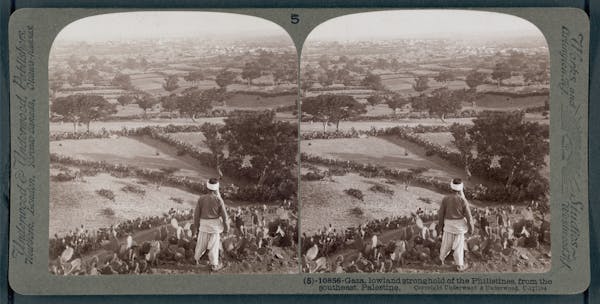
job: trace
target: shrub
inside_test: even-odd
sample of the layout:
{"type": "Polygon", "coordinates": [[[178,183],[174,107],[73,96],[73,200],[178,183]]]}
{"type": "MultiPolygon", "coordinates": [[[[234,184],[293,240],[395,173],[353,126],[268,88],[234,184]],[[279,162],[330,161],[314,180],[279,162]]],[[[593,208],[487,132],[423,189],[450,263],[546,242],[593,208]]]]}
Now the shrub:
{"type": "Polygon", "coordinates": [[[385,194],[392,195],[394,194],[394,190],[385,185],[380,184],[376,184],[369,188],[370,191],[383,193],[385,194]]]}
{"type": "Polygon", "coordinates": [[[54,181],[61,182],[71,181],[75,179],[75,175],[70,172],[61,172],[54,176],[52,176],[52,180],[54,181]]]}
{"type": "Polygon", "coordinates": [[[97,194],[108,199],[112,201],[115,201],[115,196],[113,192],[111,190],[107,189],[101,189],[96,191],[97,194]]]}
{"type": "Polygon", "coordinates": [[[334,176],[345,176],[350,170],[346,168],[339,167],[335,167],[333,168],[332,168],[327,171],[329,175],[334,176]]]}
{"type": "Polygon", "coordinates": [[[364,197],[364,196],[361,190],[353,188],[348,189],[344,190],[345,193],[362,201],[363,201],[364,197]]]}
{"type": "Polygon", "coordinates": [[[321,180],[325,178],[325,174],[318,170],[316,170],[307,173],[301,176],[301,180],[308,181],[314,181],[321,180]]]}
{"type": "Polygon", "coordinates": [[[80,169],[80,171],[82,176],[95,176],[100,173],[100,170],[95,168],[85,167],[84,167],[80,169]]]}
{"type": "Polygon", "coordinates": [[[363,212],[362,208],[358,207],[353,207],[355,208],[351,208],[349,211],[350,214],[356,216],[362,216],[364,214],[364,210],[363,212]]]}
{"type": "Polygon", "coordinates": [[[418,200],[423,202],[427,204],[431,204],[432,202],[433,201],[429,198],[419,197],[418,200]]]}
{"type": "Polygon", "coordinates": [[[174,197],[170,197],[169,199],[174,202],[178,204],[183,204],[183,200],[182,198],[174,197]]]}
{"type": "Polygon", "coordinates": [[[165,173],[165,174],[170,175],[179,170],[179,168],[173,167],[169,167],[167,168],[161,168],[160,170],[165,173]]]}
{"type": "Polygon", "coordinates": [[[115,215],[115,211],[111,208],[105,208],[100,211],[100,214],[108,217],[111,217],[115,215]]]}
{"type": "Polygon", "coordinates": [[[137,194],[143,196],[145,195],[146,191],[140,187],[133,185],[128,185],[121,188],[122,191],[137,194]]]}

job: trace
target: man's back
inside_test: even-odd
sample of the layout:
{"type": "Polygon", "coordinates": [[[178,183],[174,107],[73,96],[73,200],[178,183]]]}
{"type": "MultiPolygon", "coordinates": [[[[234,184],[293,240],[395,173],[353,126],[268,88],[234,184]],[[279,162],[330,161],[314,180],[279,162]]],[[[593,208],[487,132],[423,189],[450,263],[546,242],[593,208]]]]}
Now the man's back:
{"type": "Polygon", "coordinates": [[[199,198],[195,209],[194,218],[194,227],[198,227],[200,219],[214,219],[218,218],[222,216],[222,209],[221,204],[218,198],[214,195],[203,195],[199,198]]]}

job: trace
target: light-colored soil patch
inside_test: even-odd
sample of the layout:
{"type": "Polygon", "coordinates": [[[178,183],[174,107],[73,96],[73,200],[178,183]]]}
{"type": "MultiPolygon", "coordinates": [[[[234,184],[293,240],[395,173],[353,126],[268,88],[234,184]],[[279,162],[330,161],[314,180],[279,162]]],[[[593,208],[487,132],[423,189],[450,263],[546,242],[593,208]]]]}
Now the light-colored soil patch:
{"type": "Polygon", "coordinates": [[[164,186],[159,189],[152,183],[145,184],[134,178],[117,178],[105,173],[94,176],[83,176],[84,181],[50,182],[49,235],[52,236],[56,233],[60,235],[83,225],[85,229],[93,230],[104,227],[109,227],[124,221],[134,219],[138,217],[157,216],[167,212],[170,208],[181,209],[187,209],[192,208],[197,200],[198,196],[180,189],[164,186]],[[107,189],[112,191],[116,197],[114,202],[96,193],[99,189],[107,189]],[[122,188],[129,185],[134,186],[145,191],[145,195],[122,191],[122,188]],[[109,208],[113,211],[115,215],[104,215],[103,210],[109,208]],[[184,203],[180,204],[170,199],[171,197],[182,199],[184,203]]]}
{"type": "Polygon", "coordinates": [[[406,191],[403,184],[399,183],[395,185],[385,184],[383,179],[371,179],[362,177],[356,174],[351,173],[344,176],[334,176],[332,180],[322,181],[301,181],[301,231],[310,234],[331,224],[338,229],[343,229],[347,227],[356,226],[371,220],[393,216],[407,215],[419,208],[426,210],[436,210],[443,195],[424,188],[411,186],[406,191]],[[393,195],[375,192],[368,189],[377,183],[384,184],[394,191],[393,195]],[[365,197],[363,202],[343,192],[350,188],[360,189],[365,197]],[[427,198],[431,200],[431,204],[426,203],[418,198],[427,198]],[[364,213],[360,215],[351,210],[358,208],[364,213]]]}

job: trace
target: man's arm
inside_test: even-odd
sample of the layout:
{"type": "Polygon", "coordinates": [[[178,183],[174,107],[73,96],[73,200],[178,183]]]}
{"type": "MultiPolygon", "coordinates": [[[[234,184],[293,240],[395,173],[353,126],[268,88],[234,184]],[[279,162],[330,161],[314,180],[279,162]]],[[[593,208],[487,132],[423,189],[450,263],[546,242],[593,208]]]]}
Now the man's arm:
{"type": "Polygon", "coordinates": [[[196,206],[194,211],[193,226],[195,231],[192,232],[194,233],[198,232],[199,227],[200,215],[200,207],[201,209],[200,199],[199,199],[196,206]]]}
{"type": "Polygon", "coordinates": [[[474,229],[474,223],[471,212],[470,205],[463,193],[462,197],[464,204],[465,211],[467,223],[469,228],[469,233],[472,233],[474,229]]]}
{"type": "Polygon", "coordinates": [[[445,213],[446,203],[446,199],[445,197],[442,201],[438,210],[438,229],[440,229],[443,227],[444,223],[445,213]]]}
{"type": "Polygon", "coordinates": [[[224,201],[219,193],[218,197],[217,195],[221,208],[221,215],[223,223],[224,229],[224,233],[227,233],[229,229],[229,221],[227,212],[224,201]]]}

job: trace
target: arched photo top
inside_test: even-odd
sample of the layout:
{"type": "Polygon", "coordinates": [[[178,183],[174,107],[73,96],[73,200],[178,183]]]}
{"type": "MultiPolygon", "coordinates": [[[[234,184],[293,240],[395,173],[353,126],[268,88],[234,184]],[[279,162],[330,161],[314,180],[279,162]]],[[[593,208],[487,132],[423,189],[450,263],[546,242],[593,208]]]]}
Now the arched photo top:
{"type": "MultiPolygon", "coordinates": [[[[70,23],[59,32],[52,45],[49,60],[50,103],[59,98],[81,93],[99,95],[105,98],[108,102],[119,106],[118,112],[109,117],[145,115],[154,108],[144,105],[137,109],[132,107],[132,97],[149,96],[160,106],[159,111],[179,111],[181,115],[189,111],[175,107],[163,99],[168,96],[182,96],[212,89],[223,89],[229,95],[218,95],[221,103],[213,101],[210,111],[249,110],[273,110],[280,106],[294,106],[297,86],[297,51],[291,38],[281,26],[271,21],[258,17],[234,13],[191,11],[134,11],[96,15],[83,18],[70,23]],[[262,94],[269,98],[257,99],[255,94],[262,94]],[[275,99],[274,93],[287,96],[275,99]]],[[[208,113],[193,113],[193,117],[203,115],[208,113]]]]}
{"type": "Polygon", "coordinates": [[[360,13],[345,15],[330,19],[314,28],[305,41],[303,50],[317,42],[335,41],[340,42],[387,40],[402,39],[442,39],[468,41],[484,41],[501,40],[513,38],[534,38],[536,42],[548,46],[542,33],[534,24],[527,20],[510,14],[473,10],[435,9],[422,9],[418,10],[391,10],[360,13]]]}
{"type": "Polygon", "coordinates": [[[63,28],[55,38],[55,42],[70,41],[84,41],[93,42],[112,41],[135,40],[157,38],[163,39],[170,38],[201,38],[213,40],[239,40],[243,37],[249,40],[253,38],[274,37],[280,39],[282,44],[294,45],[287,32],[279,25],[271,21],[258,17],[233,13],[193,11],[133,11],[95,15],[74,21],[63,28]]]}

